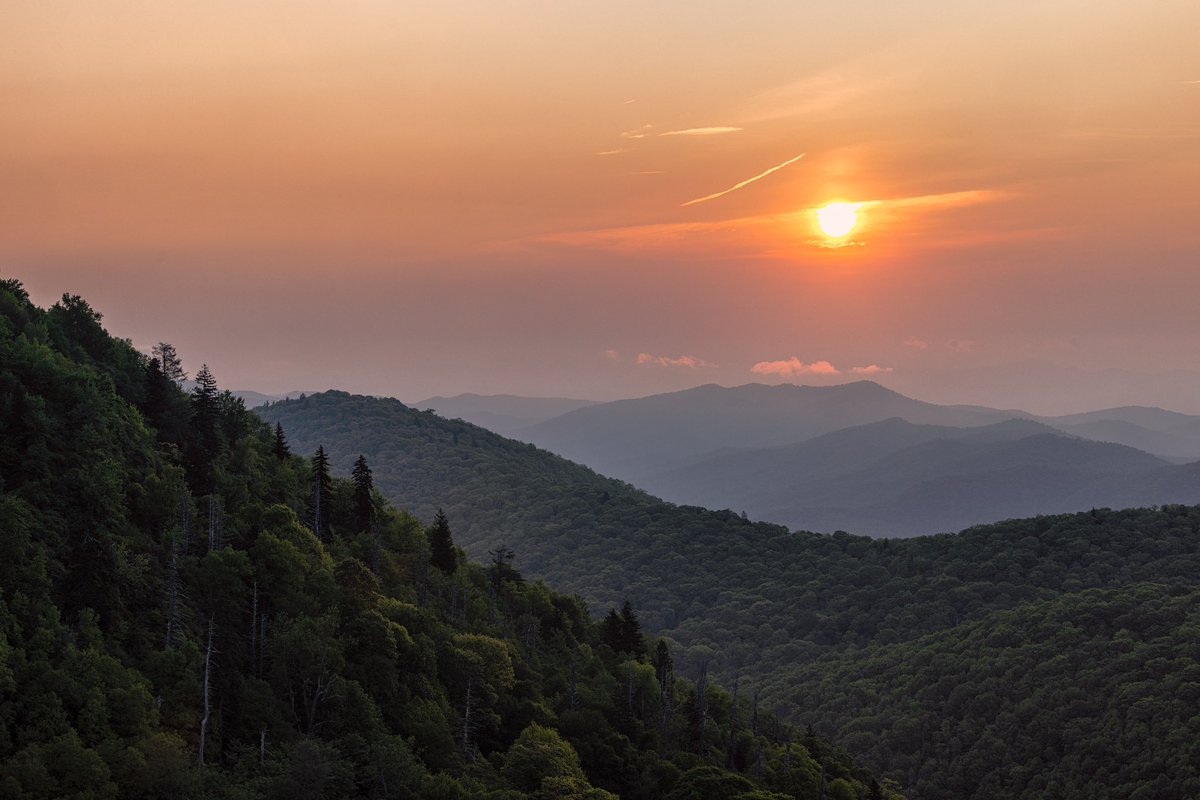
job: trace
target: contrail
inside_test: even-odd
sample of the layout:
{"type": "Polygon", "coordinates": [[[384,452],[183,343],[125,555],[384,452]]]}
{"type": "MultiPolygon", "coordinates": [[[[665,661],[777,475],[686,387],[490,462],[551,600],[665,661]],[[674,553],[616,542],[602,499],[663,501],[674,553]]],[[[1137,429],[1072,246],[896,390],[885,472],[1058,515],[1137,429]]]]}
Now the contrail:
{"type": "Polygon", "coordinates": [[[718,198],[729,193],[744,187],[749,184],[761,179],[803,158],[807,154],[803,153],[799,155],[767,170],[753,177],[740,182],[725,190],[692,200],[681,204],[681,208],[718,198]]]}

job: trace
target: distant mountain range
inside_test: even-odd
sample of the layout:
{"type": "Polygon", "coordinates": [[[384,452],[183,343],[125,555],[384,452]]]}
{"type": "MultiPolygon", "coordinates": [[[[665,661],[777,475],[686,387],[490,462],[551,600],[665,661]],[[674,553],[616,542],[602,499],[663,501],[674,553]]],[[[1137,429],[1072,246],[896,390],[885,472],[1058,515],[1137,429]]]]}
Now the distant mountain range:
{"type": "Polygon", "coordinates": [[[846,530],[874,535],[903,536],[954,529],[998,519],[1098,507],[1200,501],[1199,467],[1178,464],[1200,457],[1200,417],[1145,407],[1125,407],[1058,417],[1038,417],[1020,410],[938,405],[907,397],[868,380],[828,387],[750,384],[731,388],[709,385],[673,393],[581,407],[511,434],[674,502],[744,511],[755,518],[810,530],[846,530]]]}
{"type": "Polygon", "coordinates": [[[973,428],[917,425],[896,418],[837,431],[791,446],[724,452],[642,482],[646,489],[672,501],[751,510],[755,517],[806,530],[849,530],[876,535],[905,536],[960,529],[979,522],[1100,507],[1144,506],[1170,501],[1200,501],[1200,464],[1176,465],[1130,447],[1070,437],[1032,420],[1014,420],[973,428]]]}

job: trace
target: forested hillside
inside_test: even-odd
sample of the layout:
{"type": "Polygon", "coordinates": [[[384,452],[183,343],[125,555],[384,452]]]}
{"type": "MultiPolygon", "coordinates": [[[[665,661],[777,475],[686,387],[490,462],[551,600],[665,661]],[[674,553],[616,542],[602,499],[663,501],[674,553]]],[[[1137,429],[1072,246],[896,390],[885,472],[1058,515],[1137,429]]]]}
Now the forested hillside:
{"type": "Polygon", "coordinates": [[[698,685],[678,677],[684,654],[649,635],[630,604],[596,624],[581,601],[521,576],[506,550],[494,549],[486,566],[469,562],[453,542],[452,524],[440,516],[428,528],[378,495],[368,461],[359,460],[350,479],[330,476],[323,453],[306,460],[202,369],[190,394],[178,389],[179,361],[168,344],[149,358],[103,332],[100,315],[74,296],[45,311],[33,306],[18,282],[6,280],[0,284],[0,791],[4,798],[544,798],[740,798],[746,800],[893,795],[831,746],[770,716],[748,693],[724,692],[705,674],[698,685]]]}
{"type": "MultiPolygon", "coordinates": [[[[986,726],[962,703],[938,706],[931,701],[952,688],[935,670],[912,670],[901,656],[920,662],[941,647],[976,653],[979,665],[971,677],[989,675],[1000,705],[1018,703],[1024,676],[1018,669],[999,669],[1014,647],[1038,654],[1040,678],[1050,687],[1091,686],[1070,652],[1079,642],[1074,628],[1105,619],[1113,635],[1089,634],[1087,653],[1114,692],[1137,695],[1137,704],[1113,706],[1111,724],[1130,726],[1147,713],[1180,720],[1171,684],[1138,679],[1128,670],[1122,618],[1151,618],[1168,598],[1200,588],[1200,508],[1182,506],[1116,511],[1101,509],[980,526],[957,534],[894,540],[788,531],[778,526],[749,523],[733,513],[670,505],[547,453],[463,423],[408,409],[395,401],[328,393],[261,409],[306,448],[322,441],[342,470],[360,449],[373,461],[379,488],[423,513],[441,495],[461,541],[480,554],[505,541],[524,570],[607,606],[628,596],[651,626],[692,652],[710,652],[712,666],[729,682],[736,676],[789,717],[844,738],[851,751],[922,791],[914,797],[953,797],[967,781],[980,785],[973,797],[1042,797],[1048,785],[1061,797],[1095,797],[1084,788],[1096,779],[1087,762],[1067,755],[1060,730],[1069,725],[1078,752],[1109,752],[1123,741],[1109,727],[1071,723],[1092,713],[1068,691],[1038,693],[1038,723],[1023,730],[1030,747],[1010,750],[1011,760],[961,759],[964,733],[986,726]],[[956,733],[935,737],[920,751],[888,749],[886,728],[907,742],[931,737],[934,727],[956,733]],[[1036,626],[1029,622],[1041,603],[1062,618],[1078,613],[1084,618],[1070,625],[1036,626]],[[1090,589],[1117,590],[1121,599],[1088,611],[1090,589]],[[1009,613],[1009,637],[958,640],[1001,623],[1009,613]],[[928,681],[930,703],[898,702],[928,681]],[[859,671],[868,663],[882,665],[864,681],[859,671]],[[1012,770],[1039,777],[1018,784],[1012,770]]],[[[1163,739],[1163,764],[1192,756],[1179,734],[1163,739]]],[[[1177,771],[1164,798],[1194,795],[1193,776],[1177,771]]],[[[1144,633],[1153,648],[1182,640],[1189,628],[1144,633]]],[[[1147,772],[1123,772],[1122,786],[1139,786],[1147,772]]],[[[1183,675],[1196,659],[1185,650],[1177,667],[1183,675]]],[[[1171,729],[1189,731],[1192,721],[1181,721],[1171,729]]]]}

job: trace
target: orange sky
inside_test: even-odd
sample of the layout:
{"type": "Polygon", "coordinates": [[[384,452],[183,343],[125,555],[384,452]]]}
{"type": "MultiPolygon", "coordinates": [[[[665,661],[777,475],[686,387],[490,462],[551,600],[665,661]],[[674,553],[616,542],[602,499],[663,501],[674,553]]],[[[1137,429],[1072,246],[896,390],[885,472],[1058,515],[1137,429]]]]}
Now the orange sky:
{"type": "Polygon", "coordinates": [[[367,2],[68,2],[9,0],[0,6],[0,271],[22,279],[42,304],[67,291],[83,294],[105,313],[111,330],[144,346],[170,339],[193,368],[207,360],[223,385],[272,391],[339,387],[412,399],[464,390],[615,398],[713,381],[843,380],[874,364],[877,380],[934,399],[1007,402],[1052,410],[1094,405],[1095,393],[1070,392],[1081,370],[1120,369],[1146,377],[1143,392],[1111,398],[1200,410],[1200,402],[1169,386],[1200,386],[1200,224],[1200,4],[1189,2],[937,2],[830,4],[783,2],[367,2]],[[835,199],[862,203],[859,228],[835,249],[815,230],[812,210],[835,199]],[[690,206],[799,156],[805,156],[732,192],[690,206]],[[1036,380],[1011,366],[1032,360],[1049,363],[1036,380]],[[808,371],[825,360],[839,373],[808,371]]]}

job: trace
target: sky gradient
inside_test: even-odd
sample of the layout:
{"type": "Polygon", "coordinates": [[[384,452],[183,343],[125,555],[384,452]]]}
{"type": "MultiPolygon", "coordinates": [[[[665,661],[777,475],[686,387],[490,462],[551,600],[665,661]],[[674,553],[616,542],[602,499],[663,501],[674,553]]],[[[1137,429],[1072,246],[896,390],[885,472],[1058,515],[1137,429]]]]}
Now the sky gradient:
{"type": "Polygon", "coordinates": [[[928,400],[1014,405],[1049,413],[1135,401],[1200,413],[1200,48],[1200,3],[1176,2],[676,2],[190,2],[8,2],[0,6],[0,274],[21,279],[40,304],[78,292],[104,313],[108,329],[144,348],[171,340],[193,372],[205,360],[223,386],[271,392],[339,388],[412,400],[466,391],[615,399],[710,382],[837,382],[865,376],[928,400]],[[814,211],[832,201],[859,202],[859,227],[839,241],[820,234],[814,211]]]}

